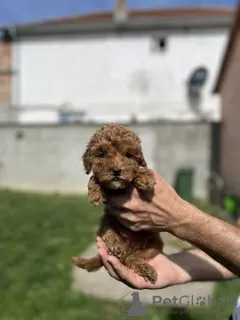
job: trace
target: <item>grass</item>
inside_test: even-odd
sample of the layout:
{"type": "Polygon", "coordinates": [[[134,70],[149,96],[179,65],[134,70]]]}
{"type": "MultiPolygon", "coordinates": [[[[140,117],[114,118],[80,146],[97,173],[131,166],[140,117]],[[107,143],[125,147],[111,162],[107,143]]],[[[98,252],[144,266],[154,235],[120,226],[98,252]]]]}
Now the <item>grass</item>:
{"type": "MultiPolygon", "coordinates": [[[[86,197],[30,194],[18,192],[0,190],[0,197],[0,320],[71,320],[120,319],[120,303],[105,301],[80,293],[72,292],[71,287],[71,266],[70,257],[84,250],[94,239],[94,231],[101,214],[101,208],[94,208],[87,203],[86,197]]],[[[183,309],[171,309],[165,307],[161,308],[151,308],[145,319],[157,320],[176,319],[225,319],[231,312],[231,308],[214,309],[201,308],[197,309],[191,308],[187,315],[183,309]]],[[[218,285],[216,295],[220,297],[230,295],[235,299],[239,291],[239,282],[227,282],[218,285]]]]}
{"type": "Polygon", "coordinates": [[[211,204],[207,201],[199,199],[194,199],[193,204],[199,208],[203,211],[213,216],[226,221],[230,223],[234,222],[233,221],[231,214],[229,214],[225,211],[221,209],[221,211],[218,206],[211,204]]]}

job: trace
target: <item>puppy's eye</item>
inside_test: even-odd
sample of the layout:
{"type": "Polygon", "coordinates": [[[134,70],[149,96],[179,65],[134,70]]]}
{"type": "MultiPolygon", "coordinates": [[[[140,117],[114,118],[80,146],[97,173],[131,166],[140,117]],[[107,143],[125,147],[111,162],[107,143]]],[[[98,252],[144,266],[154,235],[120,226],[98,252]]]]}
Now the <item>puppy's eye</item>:
{"type": "Polygon", "coordinates": [[[130,158],[134,158],[134,157],[131,153],[127,152],[126,155],[126,157],[130,158]]]}
{"type": "Polygon", "coordinates": [[[98,155],[98,157],[103,158],[105,157],[105,153],[104,152],[100,152],[98,155]]]}

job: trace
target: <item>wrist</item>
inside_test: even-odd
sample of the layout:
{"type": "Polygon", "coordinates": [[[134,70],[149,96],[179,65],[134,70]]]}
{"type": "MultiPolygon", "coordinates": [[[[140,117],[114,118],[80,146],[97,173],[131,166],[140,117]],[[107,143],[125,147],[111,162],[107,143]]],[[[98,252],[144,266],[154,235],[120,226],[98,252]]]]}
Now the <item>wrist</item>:
{"type": "Polygon", "coordinates": [[[168,231],[172,234],[177,237],[185,240],[185,238],[191,227],[192,221],[192,210],[190,210],[190,203],[189,203],[181,198],[177,195],[177,196],[174,200],[172,207],[171,205],[171,210],[169,214],[173,217],[172,220],[169,225],[168,231]]]}
{"type": "Polygon", "coordinates": [[[210,219],[209,215],[203,212],[196,207],[190,203],[180,198],[178,204],[178,208],[177,213],[178,219],[172,225],[169,231],[171,233],[175,236],[183,240],[188,241],[195,244],[195,240],[198,241],[201,233],[203,229],[203,226],[209,226],[209,219],[210,219]]]}
{"type": "Polygon", "coordinates": [[[220,281],[234,279],[238,277],[213,259],[201,250],[197,249],[190,249],[190,250],[173,254],[168,257],[171,262],[175,272],[175,284],[182,284],[195,281],[220,281]]]}
{"type": "Polygon", "coordinates": [[[186,270],[188,270],[187,266],[186,268],[187,260],[184,252],[180,252],[178,253],[172,254],[168,256],[168,257],[171,262],[172,267],[174,276],[174,278],[172,282],[172,285],[176,285],[183,284],[193,281],[191,274],[186,270]]]}

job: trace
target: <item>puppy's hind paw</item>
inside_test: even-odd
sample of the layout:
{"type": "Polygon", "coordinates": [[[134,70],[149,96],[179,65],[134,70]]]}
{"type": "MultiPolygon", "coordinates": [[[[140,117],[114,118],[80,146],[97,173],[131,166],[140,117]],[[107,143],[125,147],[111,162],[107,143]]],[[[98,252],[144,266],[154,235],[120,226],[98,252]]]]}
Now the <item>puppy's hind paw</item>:
{"type": "Polygon", "coordinates": [[[144,278],[146,282],[149,281],[153,284],[155,284],[157,280],[158,276],[157,272],[153,269],[154,270],[150,270],[150,272],[146,273],[144,276],[144,278]]]}

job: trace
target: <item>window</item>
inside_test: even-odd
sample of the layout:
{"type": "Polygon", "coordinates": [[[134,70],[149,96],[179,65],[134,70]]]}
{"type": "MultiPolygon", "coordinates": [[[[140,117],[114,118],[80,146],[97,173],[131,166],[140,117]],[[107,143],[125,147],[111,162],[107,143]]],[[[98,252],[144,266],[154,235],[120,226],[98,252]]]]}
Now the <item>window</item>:
{"type": "Polygon", "coordinates": [[[161,38],[160,37],[159,41],[158,45],[159,43],[159,47],[161,50],[165,50],[166,46],[166,38],[161,38]]]}
{"type": "Polygon", "coordinates": [[[167,48],[167,38],[164,36],[155,36],[152,38],[151,45],[151,51],[154,52],[164,52],[167,48]]]}
{"type": "Polygon", "coordinates": [[[199,95],[201,91],[207,80],[208,75],[208,71],[205,67],[201,66],[193,70],[190,75],[188,81],[188,86],[189,94],[193,95],[199,95]]]}
{"type": "Polygon", "coordinates": [[[193,85],[202,86],[205,82],[207,78],[207,69],[204,67],[200,67],[195,70],[194,71],[191,75],[191,76],[189,80],[190,85],[193,85]]]}

